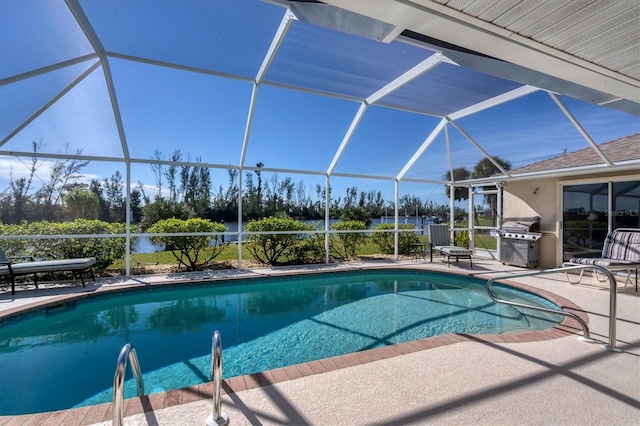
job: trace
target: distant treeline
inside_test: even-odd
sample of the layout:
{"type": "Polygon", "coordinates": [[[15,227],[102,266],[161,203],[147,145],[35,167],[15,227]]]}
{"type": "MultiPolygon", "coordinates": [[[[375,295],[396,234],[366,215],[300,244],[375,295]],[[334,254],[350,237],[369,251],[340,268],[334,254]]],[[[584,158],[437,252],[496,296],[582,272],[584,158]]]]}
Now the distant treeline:
{"type": "MultiPolygon", "coordinates": [[[[123,177],[119,171],[101,180],[94,179],[89,184],[83,183],[83,171],[89,164],[90,160],[74,159],[57,159],[45,179],[35,173],[43,163],[36,155],[43,147],[42,143],[33,142],[34,156],[28,165],[30,172],[28,176],[14,179],[12,174],[8,187],[0,191],[0,221],[6,224],[14,224],[23,221],[65,221],[79,218],[96,219],[107,222],[125,222],[126,198],[123,177]]],[[[183,219],[196,217],[219,221],[238,221],[239,170],[227,169],[228,181],[215,187],[208,167],[157,163],[150,165],[155,179],[153,194],[148,194],[148,188],[139,181],[132,189],[130,195],[131,222],[144,230],[159,220],[172,217],[183,219]]],[[[262,163],[257,163],[257,170],[244,173],[242,197],[242,221],[273,216],[284,216],[302,220],[322,219],[325,214],[325,186],[305,184],[304,180],[294,181],[290,176],[282,177],[274,172],[265,180],[261,171],[262,163]]],[[[330,217],[369,222],[370,218],[383,216],[393,211],[393,204],[386,201],[380,191],[358,191],[357,186],[352,186],[341,196],[334,196],[330,186],[329,209],[330,217]]],[[[410,195],[405,195],[399,199],[399,210],[413,215],[442,216],[448,214],[449,206],[410,195]]],[[[174,163],[181,163],[182,152],[175,150],[169,158],[174,163]]],[[[154,155],[156,160],[166,160],[157,150],[154,155]]]]}

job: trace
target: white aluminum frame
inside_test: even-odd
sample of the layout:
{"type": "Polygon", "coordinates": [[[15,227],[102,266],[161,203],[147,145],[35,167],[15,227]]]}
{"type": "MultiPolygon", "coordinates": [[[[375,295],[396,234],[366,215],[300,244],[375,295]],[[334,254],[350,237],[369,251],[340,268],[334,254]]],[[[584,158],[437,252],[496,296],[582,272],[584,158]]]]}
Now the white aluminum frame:
{"type": "MultiPolygon", "coordinates": [[[[244,231],[240,225],[242,221],[242,183],[244,171],[258,168],[245,166],[246,156],[258,92],[262,84],[342,99],[361,103],[331,162],[325,171],[297,170],[278,168],[259,168],[264,171],[316,175],[325,175],[325,262],[329,263],[329,236],[336,231],[329,230],[329,191],[331,176],[394,181],[395,248],[394,259],[398,258],[399,186],[401,181],[450,185],[450,216],[454,219],[454,208],[453,197],[455,186],[466,186],[470,188],[470,205],[469,214],[473,215],[472,186],[495,182],[496,178],[491,178],[453,182],[453,163],[449,144],[448,123],[453,126],[504,174],[503,180],[519,180],[612,170],[631,170],[640,166],[640,161],[612,163],[601,151],[592,139],[555,93],[546,91],[566,117],[578,130],[603,161],[601,165],[568,168],[561,170],[513,175],[499,165],[478,142],[463,129],[456,120],[542,90],[530,85],[526,85],[467,107],[443,117],[395,177],[334,172],[336,167],[370,105],[381,104],[385,97],[435,68],[442,63],[457,64],[442,53],[436,53],[404,73],[367,97],[362,99],[264,81],[265,76],[296,17],[290,9],[286,10],[258,72],[254,79],[177,64],[106,51],[78,0],[64,0],[95,52],[1,80],[0,87],[35,76],[96,59],[87,69],[6,136],[0,143],[0,148],[98,68],[102,68],[122,149],[122,157],[90,156],[67,154],[53,154],[0,150],[0,156],[33,157],[59,159],[79,159],[125,163],[126,205],[126,240],[127,246],[126,275],[130,276],[130,247],[131,237],[139,236],[130,232],[131,212],[130,196],[131,186],[131,164],[170,164],[225,169],[238,169],[238,265],[242,268],[242,244],[244,231]],[[131,158],[109,63],[110,58],[126,60],[219,77],[253,82],[253,86],[238,165],[206,163],[160,161],[137,158],[131,158]],[[446,140],[450,173],[450,181],[441,180],[406,178],[406,175],[426,151],[444,128],[446,140]]],[[[502,201],[500,188],[498,194],[498,206],[502,201]]],[[[46,238],[60,238],[65,236],[46,236],[46,238]]]]}

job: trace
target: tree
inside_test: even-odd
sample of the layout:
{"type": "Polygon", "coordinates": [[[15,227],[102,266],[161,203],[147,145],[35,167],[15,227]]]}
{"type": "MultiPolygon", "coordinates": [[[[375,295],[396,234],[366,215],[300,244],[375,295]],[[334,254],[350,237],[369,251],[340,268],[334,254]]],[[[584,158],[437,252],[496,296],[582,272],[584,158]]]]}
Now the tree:
{"type": "MultiPolygon", "coordinates": [[[[44,204],[44,217],[48,219],[55,219],[56,214],[54,206],[59,205],[62,200],[64,195],[68,189],[81,178],[80,171],[90,163],[90,160],[68,159],[57,159],[52,167],[49,174],[49,180],[36,194],[39,200],[42,200],[44,204]]],[[[75,155],[80,156],[82,153],[82,149],[75,150],[75,155]]]]}
{"type": "Polygon", "coordinates": [[[131,190],[130,195],[131,220],[131,222],[137,224],[141,222],[142,216],[142,206],[141,208],[142,200],[142,196],[143,198],[142,192],[136,188],[131,190]]]}
{"type": "Polygon", "coordinates": [[[104,188],[106,203],[108,207],[109,215],[109,220],[113,222],[123,222],[125,219],[125,200],[123,192],[124,186],[121,173],[117,170],[109,179],[105,178],[102,184],[104,188]]]}
{"type": "Polygon", "coordinates": [[[9,183],[9,189],[7,203],[7,212],[11,210],[11,204],[13,200],[12,212],[9,213],[7,223],[18,223],[22,220],[26,219],[26,214],[27,206],[30,201],[29,191],[30,187],[30,179],[24,178],[19,178],[14,180],[11,173],[11,179],[9,183]]]}
{"type": "Polygon", "coordinates": [[[99,215],[99,197],[92,191],[79,188],[75,188],[66,193],[64,200],[67,208],[71,214],[73,219],[97,219],[99,215]]]}
{"type": "MultiPolygon", "coordinates": [[[[180,183],[178,188],[175,182],[175,173],[177,169],[171,167],[165,176],[168,181],[170,194],[169,201],[185,204],[199,216],[205,216],[211,213],[211,195],[212,185],[209,167],[184,165],[180,167],[180,183]]],[[[179,151],[175,151],[172,155],[172,160],[182,157],[179,151]]],[[[195,160],[200,164],[201,158],[199,157],[195,160]]],[[[190,161],[189,156],[186,161],[190,161]]]]}
{"type": "Polygon", "coordinates": [[[365,224],[365,228],[367,228],[371,225],[372,221],[370,214],[366,210],[365,208],[361,207],[350,206],[343,208],[340,218],[341,221],[356,221],[361,222],[365,224]]]}
{"type": "Polygon", "coordinates": [[[29,168],[29,176],[26,178],[19,178],[14,180],[12,169],[10,172],[9,193],[4,199],[6,206],[3,204],[3,214],[0,219],[9,223],[18,223],[23,220],[28,218],[27,213],[28,204],[32,201],[30,193],[32,188],[32,182],[37,170],[41,164],[35,155],[43,149],[44,145],[41,140],[38,142],[32,142],[32,147],[34,155],[31,159],[31,164],[29,168]]]}
{"type": "MultiPolygon", "coordinates": [[[[470,178],[476,179],[488,177],[501,173],[500,169],[488,158],[484,158],[476,164],[470,178]]],[[[497,163],[504,169],[508,171],[511,167],[511,163],[497,156],[493,156],[493,160],[497,163]]]]}
{"type": "Polygon", "coordinates": [[[410,216],[415,213],[419,213],[422,206],[422,202],[421,202],[420,198],[414,195],[408,195],[408,194],[401,197],[399,201],[399,210],[400,212],[404,211],[405,216],[410,216]]]}
{"type": "Polygon", "coordinates": [[[238,179],[239,171],[236,169],[232,169],[227,169],[229,180],[229,184],[225,193],[224,200],[229,203],[237,203],[238,191],[238,179]]]}
{"type": "Polygon", "coordinates": [[[164,160],[164,157],[159,149],[155,149],[153,158],[159,163],[152,163],[151,168],[155,178],[156,188],[156,199],[160,199],[162,196],[162,189],[164,173],[163,169],[163,165],[158,162],[164,160]]]}
{"type": "MultiPolygon", "coordinates": [[[[454,169],[450,172],[446,172],[443,176],[443,179],[448,180],[452,179],[454,182],[466,180],[470,178],[471,172],[465,167],[459,167],[454,169]]],[[[454,194],[454,200],[459,201],[468,199],[468,189],[465,187],[455,187],[454,194]]],[[[446,195],[450,198],[450,185],[445,186],[446,195]]]]}
{"type": "Polygon", "coordinates": [[[260,168],[264,167],[264,163],[260,162],[258,162],[255,166],[259,169],[254,172],[257,176],[257,189],[256,187],[257,195],[257,204],[258,208],[261,208],[262,204],[262,189],[263,191],[262,183],[262,179],[261,172],[260,168]]]}
{"type": "Polygon", "coordinates": [[[144,206],[142,209],[142,218],[140,226],[141,226],[142,230],[147,230],[154,224],[160,220],[174,218],[186,220],[186,219],[193,218],[195,214],[187,205],[162,199],[157,199],[157,200],[144,206]]]}
{"type": "MultiPolygon", "coordinates": [[[[473,173],[464,167],[459,167],[447,172],[443,175],[443,179],[448,180],[452,180],[455,182],[470,179],[478,179],[492,176],[502,172],[500,170],[489,158],[484,158],[474,165],[473,173]]],[[[467,188],[460,187],[456,187],[454,193],[454,200],[457,201],[468,199],[468,192],[467,188]]],[[[492,156],[493,160],[506,170],[510,170],[511,166],[510,162],[497,156],[492,156]]],[[[448,184],[445,188],[447,196],[450,196],[450,187],[448,184]]],[[[494,186],[487,186],[483,189],[490,189],[494,186]]],[[[486,201],[490,203],[488,197],[486,201]]]]}
{"type": "Polygon", "coordinates": [[[103,195],[103,189],[100,182],[96,179],[92,179],[89,185],[89,190],[95,194],[98,198],[99,205],[98,212],[98,219],[102,221],[108,221],[110,217],[109,210],[109,206],[106,200],[103,195]]]}
{"type": "Polygon", "coordinates": [[[175,150],[171,155],[171,163],[164,174],[166,179],[169,191],[169,199],[172,201],[177,201],[178,196],[177,192],[176,175],[178,167],[176,163],[181,161],[182,155],[180,150],[175,150]]]}
{"type": "Polygon", "coordinates": [[[259,215],[259,208],[258,203],[257,190],[253,180],[253,174],[249,172],[246,172],[245,177],[245,190],[243,196],[243,208],[244,216],[248,218],[257,218],[259,215]]]}
{"type": "Polygon", "coordinates": [[[346,195],[343,204],[344,208],[348,208],[355,207],[357,204],[356,200],[357,198],[357,188],[358,187],[354,186],[346,189],[346,195]]]}

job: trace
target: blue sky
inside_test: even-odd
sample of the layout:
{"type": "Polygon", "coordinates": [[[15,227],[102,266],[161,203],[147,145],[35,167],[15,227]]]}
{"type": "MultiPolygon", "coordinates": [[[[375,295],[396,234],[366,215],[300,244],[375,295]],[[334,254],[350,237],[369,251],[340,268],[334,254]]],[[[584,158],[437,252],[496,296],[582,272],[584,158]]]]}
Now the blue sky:
{"type": "MultiPolygon", "coordinates": [[[[253,86],[249,81],[195,73],[111,58],[110,65],[130,157],[150,160],[157,149],[167,157],[178,148],[185,158],[221,165],[238,165],[253,86]]],[[[285,10],[263,2],[245,0],[236,2],[186,2],[178,10],[163,2],[80,1],[107,50],[254,78],[285,10]]],[[[309,87],[364,98],[432,53],[397,42],[388,45],[294,22],[265,79],[278,84],[303,84],[309,87]]],[[[359,102],[262,84],[258,91],[245,165],[252,166],[261,161],[267,167],[325,172],[358,110],[359,102]]],[[[546,93],[540,92],[460,120],[459,125],[490,153],[511,161],[514,168],[589,146],[546,93]]],[[[29,151],[31,141],[44,141],[47,153],[82,151],[84,155],[122,157],[122,150],[102,69],[98,68],[1,148],[6,151],[29,151]]],[[[440,118],[374,105],[369,107],[337,166],[336,172],[395,177],[431,132],[440,118]]],[[[0,17],[0,38],[18,39],[10,46],[0,43],[0,55],[19,56],[17,61],[0,60],[0,78],[83,54],[90,48],[65,12],[30,0],[13,9],[31,8],[34,21],[50,28],[48,37],[34,29],[25,35],[9,12],[0,17]]],[[[507,90],[518,85],[483,75],[470,76],[468,72],[446,64],[426,74],[381,102],[433,111],[454,110],[476,100],[472,97],[507,90]],[[448,77],[457,84],[442,89],[448,77]]],[[[0,130],[2,138],[94,63],[88,62],[0,88],[0,130]]],[[[640,131],[639,118],[563,97],[563,101],[598,144],[640,131]]],[[[408,178],[440,179],[450,165],[442,134],[407,174],[408,178]]],[[[453,167],[472,167],[483,155],[450,126],[453,167]]],[[[360,191],[381,190],[387,200],[393,199],[393,182],[333,178],[334,195],[343,197],[345,188],[356,185],[360,191]]],[[[445,204],[443,185],[400,183],[400,191],[445,204]]],[[[0,157],[0,188],[6,188],[9,176],[21,177],[26,169],[16,157],[0,157]]],[[[85,169],[86,179],[106,177],[125,167],[118,163],[95,161],[85,169]]],[[[132,183],[154,184],[149,165],[133,165],[132,183]]],[[[295,175],[291,178],[313,187],[324,184],[323,176],[295,175]]],[[[228,183],[225,169],[213,171],[214,187],[228,183]]],[[[49,162],[43,162],[38,177],[45,181],[49,162]]],[[[26,11],[9,10],[18,15],[26,11]]]]}

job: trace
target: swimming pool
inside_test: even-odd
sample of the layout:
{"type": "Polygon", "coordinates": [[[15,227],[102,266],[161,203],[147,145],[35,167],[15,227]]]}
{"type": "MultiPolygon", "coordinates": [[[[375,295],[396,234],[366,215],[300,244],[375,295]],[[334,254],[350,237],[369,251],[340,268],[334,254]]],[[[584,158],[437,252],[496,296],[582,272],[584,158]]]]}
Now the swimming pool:
{"type": "MultiPolygon", "coordinates": [[[[223,341],[224,374],[226,378],[397,343],[450,333],[487,334],[530,332],[551,327],[562,321],[562,317],[493,303],[487,295],[484,281],[460,276],[422,271],[380,270],[363,272],[346,272],[157,287],[105,293],[3,320],[0,335],[0,415],[21,414],[62,409],[111,401],[111,388],[117,355],[125,342],[132,342],[136,347],[148,394],[208,381],[212,331],[220,330],[223,341]]],[[[550,301],[526,292],[498,285],[494,290],[502,298],[558,309],[550,301]]],[[[128,379],[125,389],[125,397],[135,396],[135,385],[128,379]]]]}

